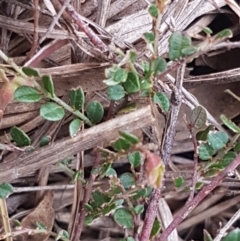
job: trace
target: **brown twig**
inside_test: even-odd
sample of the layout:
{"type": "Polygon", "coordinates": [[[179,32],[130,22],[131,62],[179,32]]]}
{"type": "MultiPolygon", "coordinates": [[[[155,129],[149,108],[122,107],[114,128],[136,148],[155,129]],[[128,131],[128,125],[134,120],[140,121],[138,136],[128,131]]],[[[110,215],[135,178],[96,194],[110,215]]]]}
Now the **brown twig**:
{"type": "Polygon", "coordinates": [[[33,42],[32,47],[28,55],[27,54],[27,59],[31,59],[32,56],[36,53],[38,46],[38,34],[39,18],[39,0],[34,0],[34,29],[33,42]]]}
{"type": "Polygon", "coordinates": [[[165,241],[171,232],[182,222],[197,205],[210,193],[220,184],[228,173],[234,171],[236,168],[240,163],[240,153],[226,168],[215,177],[213,179],[208,185],[203,187],[198,194],[194,197],[192,201],[188,202],[177,214],[172,222],[163,232],[158,241],[165,241]]]}
{"type": "MultiPolygon", "coordinates": [[[[108,52],[109,49],[108,48],[106,44],[94,33],[92,29],[89,28],[87,24],[83,21],[80,15],[79,15],[71,4],[68,4],[66,8],[67,13],[71,16],[72,20],[78,25],[79,29],[81,29],[89,38],[92,43],[102,51],[104,52],[108,52]]],[[[62,4],[66,3],[65,2],[65,0],[57,0],[62,4]]]]}
{"type": "Polygon", "coordinates": [[[158,188],[154,190],[148,206],[144,222],[142,229],[142,231],[139,238],[139,241],[148,241],[150,236],[153,225],[154,222],[157,215],[158,204],[159,200],[161,197],[161,188],[158,188]]]}
{"type": "MultiPolygon", "coordinates": [[[[73,241],[78,241],[80,238],[83,228],[86,212],[85,208],[85,204],[88,203],[89,200],[91,196],[92,190],[92,189],[96,176],[95,174],[91,173],[91,175],[85,189],[83,197],[84,197],[80,207],[80,211],[79,216],[78,223],[76,227],[74,236],[73,241]]],[[[93,166],[92,169],[93,171],[99,164],[100,160],[100,156],[101,156],[99,151],[97,151],[96,154],[96,158],[93,166]]]]}

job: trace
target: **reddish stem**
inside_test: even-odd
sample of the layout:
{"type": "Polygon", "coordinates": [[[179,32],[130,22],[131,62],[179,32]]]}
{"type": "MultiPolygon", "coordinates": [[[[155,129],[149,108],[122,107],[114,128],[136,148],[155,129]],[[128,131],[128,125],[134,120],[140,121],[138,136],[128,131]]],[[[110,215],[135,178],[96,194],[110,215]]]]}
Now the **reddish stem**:
{"type": "Polygon", "coordinates": [[[170,224],[163,232],[159,239],[156,241],[166,241],[168,236],[169,236],[174,229],[182,222],[197,205],[210,193],[220,184],[228,173],[231,172],[236,169],[236,168],[240,163],[240,153],[226,168],[215,177],[212,179],[211,183],[210,183],[202,188],[198,194],[192,200],[192,201],[186,203],[186,204],[179,212],[175,217],[173,221],[170,224]]]}

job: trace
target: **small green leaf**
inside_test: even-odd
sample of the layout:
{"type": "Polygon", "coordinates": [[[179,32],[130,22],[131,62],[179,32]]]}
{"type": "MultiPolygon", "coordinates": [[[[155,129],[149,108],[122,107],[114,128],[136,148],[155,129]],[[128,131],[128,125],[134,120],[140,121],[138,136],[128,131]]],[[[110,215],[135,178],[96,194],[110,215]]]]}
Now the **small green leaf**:
{"type": "Polygon", "coordinates": [[[108,205],[106,205],[101,211],[102,215],[106,216],[107,215],[112,212],[112,211],[116,209],[116,207],[117,207],[115,203],[108,205]]]}
{"type": "Polygon", "coordinates": [[[137,56],[136,52],[132,51],[130,51],[129,54],[130,59],[133,64],[136,60],[137,58],[137,56]]]}
{"type": "Polygon", "coordinates": [[[214,155],[215,151],[213,147],[207,143],[202,143],[199,147],[198,149],[199,153],[199,158],[202,160],[208,160],[214,155]]]}
{"type": "Polygon", "coordinates": [[[196,191],[197,190],[200,190],[204,184],[201,182],[197,182],[195,186],[196,191]]]}
{"type": "Polygon", "coordinates": [[[240,128],[234,123],[230,120],[224,115],[222,114],[220,117],[222,121],[224,124],[225,125],[231,130],[236,133],[240,133],[240,128]]]}
{"type": "Polygon", "coordinates": [[[60,230],[56,238],[54,239],[57,241],[57,240],[61,240],[63,237],[63,240],[68,239],[69,239],[69,235],[67,231],[65,230],[60,230]]]}
{"type": "Polygon", "coordinates": [[[125,240],[128,241],[134,241],[136,240],[132,237],[129,237],[125,240]]]}
{"type": "Polygon", "coordinates": [[[135,195],[133,196],[134,200],[138,200],[140,198],[148,196],[147,195],[147,189],[146,188],[144,189],[137,190],[135,195]]]}
{"type": "Polygon", "coordinates": [[[134,185],[136,184],[135,181],[135,180],[134,176],[130,173],[126,172],[127,173],[122,174],[120,177],[121,184],[123,185],[125,189],[129,189],[130,188],[134,185]]]}
{"type": "Polygon", "coordinates": [[[178,188],[182,187],[182,186],[184,182],[184,180],[182,176],[180,176],[174,179],[174,184],[176,188],[178,188]]]}
{"type": "Polygon", "coordinates": [[[87,215],[84,222],[85,225],[90,225],[92,222],[96,217],[93,216],[95,215],[87,215]]]}
{"type": "Polygon", "coordinates": [[[71,89],[69,93],[70,101],[71,106],[76,110],[77,110],[81,111],[84,106],[85,100],[84,92],[83,91],[82,87],[78,87],[77,89],[71,89]]]}
{"type": "Polygon", "coordinates": [[[237,153],[240,153],[240,141],[239,142],[238,141],[234,147],[234,151],[237,153]]]}
{"type": "Polygon", "coordinates": [[[0,186],[0,198],[3,199],[9,198],[8,197],[9,195],[14,192],[14,190],[11,184],[7,183],[1,183],[0,186]]]}
{"type": "Polygon", "coordinates": [[[87,212],[91,212],[95,210],[93,208],[90,204],[86,203],[85,206],[85,208],[87,212]]]}
{"type": "Polygon", "coordinates": [[[93,101],[89,103],[86,109],[86,114],[87,116],[93,124],[99,123],[102,119],[104,114],[104,110],[102,105],[98,102],[97,101],[93,101]]]}
{"type": "Polygon", "coordinates": [[[161,229],[161,223],[157,220],[159,219],[155,219],[155,221],[154,221],[150,236],[150,239],[152,239],[159,234],[159,233],[161,229]]]}
{"type": "Polygon", "coordinates": [[[140,86],[141,90],[148,90],[152,88],[153,84],[153,83],[150,79],[142,78],[141,78],[140,82],[140,86]]]}
{"type": "Polygon", "coordinates": [[[134,210],[136,214],[140,214],[143,213],[144,209],[144,205],[140,204],[139,204],[135,206],[134,209],[134,210]]]}
{"type": "Polygon", "coordinates": [[[196,139],[199,141],[206,141],[207,139],[208,133],[212,130],[214,130],[214,126],[213,125],[209,125],[205,130],[201,131],[199,131],[196,135],[196,139]]]}
{"type": "Polygon", "coordinates": [[[121,99],[125,96],[125,92],[124,88],[120,85],[114,85],[116,86],[112,86],[108,87],[107,92],[107,96],[108,94],[109,99],[116,101],[117,101],[121,99]]]}
{"type": "Polygon", "coordinates": [[[123,84],[124,89],[129,93],[135,93],[139,91],[140,89],[140,83],[138,74],[134,72],[129,72],[128,75],[126,82],[124,83],[123,84]]]}
{"type": "Polygon", "coordinates": [[[223,30],[216,35],[215,39],[216,39],[231,38],[233,35],[232,31],[229,29],[225,29],[223,30]]]}
{"type": "Polygon", "coordinates": [[[207,178],[214,177],[220,172],[220,168],[212,168],[210,169],[206,172],[204,173],[204,177],[209,177],[207,178]]]}
{"type": "Polygon", "coordinates": [[[155,18],[157,18],[158,14],[159,14],[158,9],[156,5],[150,5],[148,11],[151,16],[155,18]]]}
{"type": "Polygon", "coordinates": [[[229,151],[229,152],[225,154],[222,158],[223,159],[219,161],[219,165],[224,168],[226,167],[236,158],[237,154],[235,152],[231,151],[229,151]]]}
{"type": "Polygon", "coordinates": [[[228,234],[227,236],[222,239],[222,241],[239,241],[240,239],[240,229],[238,228],[235,229],[228,234]]]}
{"type": "Polygon", "coordinates": [[[124,69],[120,68],[114,73],[113,77],[113,81],[115,81],[118,85],[118,83],[122,83],[126,81],[128,74],[128,72],[124,69]]]}
{"type": "Polygon", "coordinates": [[[192,46],[188,46],[188,47],[182,49],[181,51],[182,55],[187,56],[193,55],[195,53],[199,51],[200,50],[196,47],[192,46]]]}
{"type": "Polygon", "coordinates": [[[10,133],[12,138],[17,145],[17,146],[21,147],[28,146],[31,144],[31,141],[28,135],[25,133],[19,128],[14,126],[10,129],[10,133]]]}
{"type": "Polygon", "coordinates": [[[110,202],[111,200],[111,198],[107,195],[97,190],[93,192],[92,196],[95,203],[97,207],[101,207],[102,205],[110,202]]]}
{"type": "Polygon", "coordinates": [[[69,132],[71,137],[74,137],[80,129],[82,122],[80,119],[75,119],[73,120],[72,120],[69,126],[69,132]]]}
{"type": "Polygon", "coordinates": [[[21,102],[30,103],[37,102],[41,100],[41,96],[39,92],[35,89],[31,87],[27,86],[20,86],[19,89],[18,87],[14,93],[14,99],[17,101],[21,102]]]}
{"type": "Polygon", "coordinates": [[[116,210],[114,214],[114,218],[115,222],[124,227],[125,228],[129,229],[133,228],[134,222],[133,223],[133,218],[130,212],[125,208],[120,208],[116,210]]]}
{"type": "Polygon", "coordinates": [[[172,34],[169,39],[169,58],[170,60],[174,60],[178,59],[183,56],[181,51],[185,48],[191,46],[191,39],[189,37],[183,36],[181,32],[177,31],[172,34]]]}
{"type": "Polygon", "coordinates": [[[170,102],[168,97],[162,92],[157,92],[159,93],[155,93],[153,97],[153,102],[159,105],[161,109],[165,112],[168,112],[170,108],[170,102]]]}
{"type": "Polygon", "coordinates": [[[203,32],[204,32],[208,35],[210,35],[214,32],[210,29],[211,28],[205,27],[203,28],[203,32]]]}
{"type": "Polygon", "coordinates": [[[152,66],[155,76],[156,76],[160,73],[166,70],[167,66],[167,63],[165,59],[159,57],[157,58],[152,62],[152,66]]]}
{"type": "Polygon", "coordinates": [[[125,106],[116,113],[118,114],[126,114],[131,112],[137,109],[137,104],[135,103],[131,103],[125,106]]]}
{"type": "Polygon", "coordinates": [[[45,74],[42,78],[43,86],[46,91],[52,96],[50,97],[54,97],[55,95],[54,90],[54,86],[53,81],[51,77],[52,76],[46,75],[45,74]]]}
{"type": "Polygon", "coordinates": [[[40,141],[40,145],[39,143],[40,147],[41,147],[45,146],[49,144],[51,140],[51,137],[49,136],[43,136],[40,141]]]}
{"type": "Polygon", "coordinates": [[[131,143],[124,138],[122,137],[119,138],[119,139],[112,144],[112,147],[117,151],[122,151],[127,150],[131,147],[131,143]]]}
{"type": "Polygon", "coordinates": [[[207,114],[205,109],[201,106],[198,106],[194,108],[191,114],[190,123],[191,126],[197,129],[200,129],[205,126],[207,118],[207,114]]]}
{"type": "Polygon", "coordinates": [[[148,32],[144,33],[144,36],[148,43],[149,42],[150,43],[154,41],[155,37],[155,36],[153,32],[148,32]]]}
{"type": "Polygon", "coordinates": [[[216,150],[220,150],[221,149],[225,146],[228,141],[228,136],[226,132],[223,132],[219,131],[219,132],[208,134],[208,141],[211,146],[216,150]]]}
{"type": "Polygon", "coordinates": [[[101,178],[103,178],[109,171],[111,169],[112,163],[106,163],[104,164],[103,165],[101,171],[100,179],[101,178]]]}
{"type": "Polygon", "coordinates": [[[117,175],[116,171],[112,168],[111,168],[106,172],[106,176],[110,177],[111,176],[117,176],[117,175]]]}
{"type": "Polygon", "coordinates": [[[138,144],[139,142],[139,141],[138,137],[130,133],[121,131],[119,132],[120,136],[121,136],[126,139],[126,140],[132,144],[138,144]]]}
{"type": "Polygon", "coordinates": [[[134,152],[128,155],[128,159],[129,161],[133,166],[134,167],[136,168],[137,167],[141,164],[142,160],[142,157],[140,152],[139,151],[135,151],[137,152],[134,152]]]}
{"type": "Polygon", "coordinates": [[[64,109],[60,106],[55,103],[51,102],[49,102],[41,106],[40,111],[40,115],[45,119],[51,121],[57,121],[61,120],[64,116],[64,109]]]}
{"type": "Polygon", "coordinates": [[[22,70],[27,76],[41,77],[40,76],[40,74],[38,70],[34,68],[27,67],[23,67],[22,70]]]}
{"type": "Polygon", "coordinates": [[[41,230],[47,230],[47,227],[42,223],[38,221],[36,223],[37,228],[41,230]]]}
{"type": "Polygon", "coordinates": [[[204,241],[213,241],[212,237],[211,236],[208,232],[208,231],[204,229],[203,231],[204,235],[204,241]]]}

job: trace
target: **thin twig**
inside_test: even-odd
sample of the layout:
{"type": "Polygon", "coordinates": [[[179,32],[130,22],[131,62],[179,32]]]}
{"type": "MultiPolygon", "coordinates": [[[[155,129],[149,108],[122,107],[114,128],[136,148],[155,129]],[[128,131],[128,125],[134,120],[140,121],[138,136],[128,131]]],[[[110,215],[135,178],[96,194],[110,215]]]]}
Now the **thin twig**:
{"type": "Polygon", "coordinates": [[[27,54],[27,59],[31,59],[32,56],[36,53],[38,46],[38,35],[39,19],[39,0],[34,0],[34,29],[33,42],[32,47],[28,55],[27,54]]]}
{"type": "Polygon", "coordinates": [[[220,229],[219,233],[213,241],[220,241],[226,234],[226,232],[233,224],[235,222],[239,219],[240,215],[240,208],[231,218],[226,224],[224,227],[220,229]]]}
{"type": "Polygon", "coordinates": [[[212,180],[208,185],[203,187],[198,194],[194,197],[192,201],[187,203],[186,204],[176,215],[174,219],[169,226],[165,229],[160,237],[157,241],[165,241],[171,232],[184,220],[199,203],[209,194],[220,184],[228,173],[234,171],[240,163],[240,153],[226,168],[215,177],[212,180]]]}
{"type": "MultiPolygon", "coordinates": [[[[85,204],[88,203],[89,200],[91,196],[92,190],[93,185],[96,177],[96,175],[92,173],[89,179],[88,183],[85,188],[85,191],[83,197],[84,197],[80,207],[80,210],[78,224],[77,224],[74,236],[73,241],[78,241],[80,238],[83,228],[86,212],[85,208],[85,204]]],[[[97,150],[95,162],[92,168],[93,171],[99,165],[100,159],[100,152],[98,151],[97,150]]]]}
{"type": "MultiPolygon", "coordinates": [[[[70,15],[74,22],[78,25],[79,29],[81,29],[89,38],[92,43],[102,51],[104,52],[108,52],[108,48],[106,44],[94,33],[92,29],[88,27],[88,26],[82,19],[80,15],[79,15],[71,4],[68,4],[66,8],[67,13],[70,15]]],[[[65,0],[57,0],[62,4],[66,3],[65,2],[65,0]]]]}

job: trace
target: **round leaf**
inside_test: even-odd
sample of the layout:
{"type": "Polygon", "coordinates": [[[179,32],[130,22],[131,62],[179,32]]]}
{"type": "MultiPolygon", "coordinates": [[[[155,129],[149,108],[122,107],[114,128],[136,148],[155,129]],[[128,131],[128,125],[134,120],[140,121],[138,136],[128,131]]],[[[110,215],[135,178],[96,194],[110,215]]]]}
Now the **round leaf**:
{"type": "Polygon", "coordinates": [[[199,158],[202,160],[209,160],[215,152],[214,148],[207,143],[202,143],[199,147],[198,149],[199,153],[199,158]]]}
{"type": "Polygon", "coordinates": [[[225,154],[222,158],[223,159],[219,161],[219,165],[224,168],[226,167],[236,158],[237,154],[235,152],[231,151],[229,151],[229,152],[225,154]]]}
{"type": "Polygon", "coordinates": [[[132,167],[137,167],[141,164],[142,160],[142,159],[141,155],[139,151],[135,151],[137,152],[134,152],[129,155],[128,154],[128,158],[129,162],[134,166],[132,167]]]}
{"type": "Polygon", "coordinates": [[[152,32],[147,32],[143,34],[145,35],[144,36],[148,43],[149,41],[150,43],[154,41],[155,37],[154,33],[152,32]]]}
{"type": "Polygon", "coordinates": [[[128,75],[127,79],[125,83],[123,83],[123,85],[125,89],[128,93],[135,93],[139,91],[140,89],[140,83],[139,78],[137,74],[138,73],[133,72],[129,72],[128,75]]]}
{"type": "Polygon", "coordinates": [[[128,72],[124,69],[120,68],[114,73],[113,77],[113,81],[115,81],[117,83],[125,82],[127,78],[128,74],[128,72]]]}
{"type": "Polygon", "coordinates": [[[144,206],[140,204],[139,204],[135,206],[134,209],[135,213],[138,214],[144,213],[143,212],[144,210],[144,206]]]}
{"type": "Polygon", "coordinates": [[[155,76],[156,76],[161,72],[165,71],[167,67],[167,63],[165,59],[159,57],[155,59],[152,63],[153,68],[152,66],[155,76]]]}
{"type": "Polygon", "coordinates": [[[191,126],[197,129],[200,129],[205,126],[207,118],[207,114],[205,109],[201,106],[197,106],[197,107],[193,109],[191,116],[190,122],[191,126]]]}
{"type": "Polygon", "coordinates": [[[120,100],[121,99],[125,96],[125,93],[124,88],[120,85],[114,85],[116,86],[112,86],[108,87],[107,92],[107,96],[108,94],[109,99],[116,101],[120,100]]]}
{"type": "Polygon", "coordinates": [[[35,89],[31,87],[27,86],[20,86],[19,89],[18,87],[14,93],[14,99],[20,102],[30,103],[37,102],[41,100],[41,96],[39,92],[35,89]]]}
{"type": "Polygon", "coordinates": [[[71,137],[74,137],[80,129],[82,122],[82,121],[78,119],[73,119],[75,120],[72,120],[69,126],[69,132],[71,137]]]}
{"type": "Polygon", "coordinates": [[[148,11],[152,17],[157,18],[158,14],[158,9],[156,5],[150,5],[149,9],[148,10],[148,11]]]}
{"type": "Polygon", "coordinates": [[[1,183],[0,186],[0,197],[1,199],[5,199],[14,191],[12,185],[8,183],[1,183]]]}
{"type": "Polygon", "coordinates": [[[88,118],[89,118],[91,122],[95,124],[99,122],[100,122],[103,117],[104,111],[103,107],[100,103],[96,101],[93,101],[89,103],[86,110],[86,114],[88,118]]]}
{"type": "Polygon", "coordinates": [[[112,144],[112,147],[117,151],[122,151],[127,150],[131,147],[131,143],[124,138],[122,137],[119,138],[119,139],[112,144]]]}
{"type": "Polygon", "coordinates": [[[180,176],[174,179],[174,184],[176,188],[178,188],[182,187],[182,186],[184,182],[184,180],[182,176],[180,176]]]}
{"type": "Polygon", "coordinates": [[[85,99],[84,93],[82,88],[80,87],[76,89],[71,89],[69,93],[70,100],[71,106],[77,110],[81,111],[84,105],[85,99]]]}
{"type": "Polygon", "coordinates": [[[159,105],[161,109],[165,112],[168,112],[170,108],[170,102],[167,96],[162,92],[157,92],[159,93],[155,93],[153,97],[153,102],[159,105]]]}
{"type": "Polygon", "coordinates": [[[134,221],[133,223],[133,218],[130,212],[125,208],[120,208],[116,210],[114,214],[114,219],[117,223],[125,228],[130,229],[133,227],[134,221]]]}
{"type": "Polygon", "coordinates": [[[21,130],[21,129],[16,127],[12,127],[10,130],[10,133],[12,138],[17,145],[17,146],[21,147],[28,146],[31,144],[31,141],[28,135],[21,130]]]}
{"type": "Polygon", "coordinates": [[[55,103],[51,102],[49,102],[41,106],[40,111],[40,115],[45,119],[51,121],[57,121],[61,120],[64,116],[64,109],[60,106],[55,103]]]}
{"type": "Polygon", "coordinates": [[[120,179],[121,183],[124,187],[126,189],[128,189],[134,185],[135,185],[135,180],[134,176],[130,173],[125,173],[121,175],[120,179]]]}
{"type": "Polygon", "coordinates": [[[211,146],[216,150],[219,150],[223,148],[228,141],[228,136],[226,132],[223,132],[219,131],[219,132],[208,134],[208,141],[211,146]]]}

